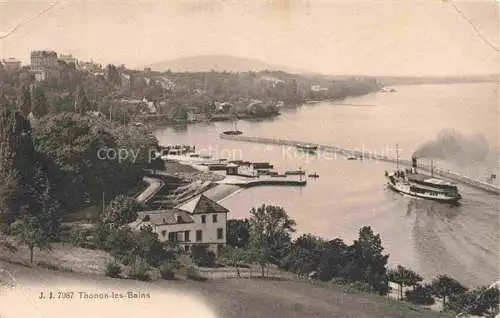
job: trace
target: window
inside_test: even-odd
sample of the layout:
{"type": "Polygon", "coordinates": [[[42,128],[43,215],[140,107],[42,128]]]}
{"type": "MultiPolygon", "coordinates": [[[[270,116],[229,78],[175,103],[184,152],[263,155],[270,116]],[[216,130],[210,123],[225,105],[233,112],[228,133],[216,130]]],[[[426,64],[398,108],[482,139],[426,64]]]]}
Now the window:
{"type": "Polygon", "coordinates": [[[178,223],[183,223],[183,220],[181,216],[179,215],[176,216],[177,222],[178,223]]]}
{"type": "Polygon", "coordinates": [[[168,235],[168,241],[172,242],[176,242],[176,233],[174,232],[169,232],[168,235]]]}
{"type": "Polygon", "coordinates": [[[202,241],[202,230],[197,230],[196,233],[196,241],[202,241]]]}
{"type": "Polygon", "coordinates": [[[189,245],[185,245],[185,247],[184,247],[186,252],[188,252],[190,247],[189,245]]]}
{"type": "Polygon", "coordinates": [[[189,242],[190,240],[190,231],[184,231],[184,240],[185,242],[189,242]]]}
{"type": "Polygon", "coordinates": [[[213,214],[212,217],[213,223],[217,223],[217,219],[218,215],[217,214],[213,214]]]}
{"type": "Polygon", "coordinates": [[[164,237],[166,235],[167,231],[166,230],[162,230],[164,231],[161,231],[162,236],[164,237]]]}
{"type": "Polygon", "coordinates": [[[206,223],[206,215],[202,215],[201,217],[201,221],[202,223],[206,223]]]}
{"type": "Polygon", "coordinates": [[[183,236],[183,232],[175,232],[176,234],[176,241],[179,242],[183,242],[184,237],[183,236]]]}
{"type": "Polygon", "coordinates": [[[217,239],[223,239],[223,228],[218,228],[217,231],[217,239]]]}

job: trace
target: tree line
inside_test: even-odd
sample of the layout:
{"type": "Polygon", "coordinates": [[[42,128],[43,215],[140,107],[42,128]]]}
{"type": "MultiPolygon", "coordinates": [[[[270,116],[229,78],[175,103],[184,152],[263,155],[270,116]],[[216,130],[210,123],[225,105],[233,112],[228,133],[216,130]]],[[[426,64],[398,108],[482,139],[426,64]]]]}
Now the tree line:
{"type": "Polygon", "coordinates": [[[424,305],[431,305],[435,302],[434,297],[441,299],[443,310],[474,315],[482,315],[493,317],[498,314],[499,298],[500,294],[498,288],[485,286],[469,289],[451,277],[444,275],[439,275],[429,282],[423,283],[424,279],[414,271],[399,265],[395,268],[387,268],[389,254],[384,253],[380,235],[375,233],[368,225],[359,230],[358,237],[350,246],[341,239],[326,240],[310,234],[303,234],[292,241],[291,234],[295,232],[296,224],[280,206],[262,206],[251,209],[249,218],[228,220],[226,259],[239,272],[239,267],[248,262],[259,264],[263,275],[267,266],[274,265],[284,270],[295,273],[299,276],[326,282],[334,282],[338,284],[347,285],[357,290],[385,295],[390,291],[389,282],[398,284],[398,298],[415,304],[424,305]]]}
{"type": "Polygon", "coordinates": [[[327,79],[321,76],[311,77],[276,71],[246,72],[209,72],[185,73],[138,71],[110,65],[105,66],[101,73],[94,74],[77,69],[73,63],[60,62],[58,67],[60,76],[37,82],[28,68],[23,68],[17,71],[0,68],[0,99],[12,103],[19,102],[23,105],[22,112],[26,117],[30,110],[37,119],[49,113],[54,114],[62,112],[76,112],[83,114],[88,111],[98,111],[106,116],[127,121],[140,114],[143,109],[139,106],[120,102],[121,99],[133,99],[140,100],[146,98],[157,103],[158,113],[166,115],[175,112],[176,117],[183,118],[183,112],[178,114],[180,108],[193,108],[203,112],[210,111],[212,103],[225,101],[237,105],[241,100],[256,99],[266,102],[282,101],[287,105],[295,105],[303,103],[308,99],[340,99],[350,96],[362,95],[378,89],[380,85],[372,78],[348,78],[340,80],[327,79]],[[327,91],[316,92],[311,90],[311,85],[320,85],[327,91]],[[130,76],[129,84],[125,85],[121,75],[130,76]]]}

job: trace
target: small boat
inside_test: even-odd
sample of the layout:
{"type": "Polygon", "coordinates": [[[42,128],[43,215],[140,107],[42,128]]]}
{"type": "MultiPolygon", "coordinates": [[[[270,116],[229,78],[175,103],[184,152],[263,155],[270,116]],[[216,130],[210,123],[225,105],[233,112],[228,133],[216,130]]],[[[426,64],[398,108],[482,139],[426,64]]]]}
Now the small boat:
{"type": "Polygon", "coordinates": [[[307,175],[309,176],[307,177],[314,178],[319,178],[319,173],[318,175],[316,172],[312,174],[307,175]]]}
{"type": "Polygon", "coordinates": [[[274,166],[271,164],[267,162],[253,162],[251,164],[254,170],[255,169],[272,169],[274,166]]]}
{"type": "Polygon", "coordinates": [[[299,149],[309,151],[315,151],[319,148],[318,147],[317,145],[309,144],[296,144],[296,147],[299,149]]]}
{"type": "Polygon", "coordinates": [[[233,131],[224,131],[223,134],[226,135],[240,135],[244,133],[241,131],[235,130],[231,130],[233,131]]]}
{"type": "Polygon", "coordinates": [[[305,171],[301,170],[292,170],[291,171],[287,171],[286,170],[285,175],[305,175],[305,171]]]}

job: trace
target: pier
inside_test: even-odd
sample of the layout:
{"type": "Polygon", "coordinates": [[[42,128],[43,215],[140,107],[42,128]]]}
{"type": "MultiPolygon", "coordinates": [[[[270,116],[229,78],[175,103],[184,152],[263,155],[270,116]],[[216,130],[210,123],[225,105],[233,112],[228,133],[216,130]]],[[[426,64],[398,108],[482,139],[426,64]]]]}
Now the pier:
{"type": "MultiPolygon", "coordinates": [[[[386,156],[357,150],[318,144],[302,141],[295,141],[273,138],[255,137],[223,133],[219,135],[221,139],[233,140],[237,141],[259,143],[263,144],[276,145],[295,147],[301,144],[307,144],[317,146],[319,151],[329,152],[346,156],[356,156],[364,159],[381,161],[383,162],[396,163],[396,158],[386,156]]],[[[485,191],[493,194],[500,195],[500,187],[479,180],[464,176],[454,172],[435,168],[433,170],[433,174],[453,181],[462,183],[485,191]]],[[[418,164],[418,169],[431,173],[431,168],[426,165],[418,164]]],[[[411,165],[411,160],[399,160],[399,165],[410,167],[411,165]]]]}
{"type": "Polygon", "coordinates": [[[267,185],[286,186],[304,186],[308,183],[305,178],[293,176],[268,176],[248,177],[244,177],[237,175],[230,175],[222,180],[215,182],[219,184],[236,185],[241,187],[246,188],[257,186],[267,185]]]}

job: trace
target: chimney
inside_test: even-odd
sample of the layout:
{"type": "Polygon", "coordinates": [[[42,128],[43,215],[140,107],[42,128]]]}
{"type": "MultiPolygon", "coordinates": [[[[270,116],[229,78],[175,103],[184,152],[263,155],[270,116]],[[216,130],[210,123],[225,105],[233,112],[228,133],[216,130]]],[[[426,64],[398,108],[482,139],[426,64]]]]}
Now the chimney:
{"type": "Polygon", "coordinates": [[[415,173],[416,175],[417,171],[417,159],[416,157],[412,157],[412,167],[413,173],[415,173]]]}

